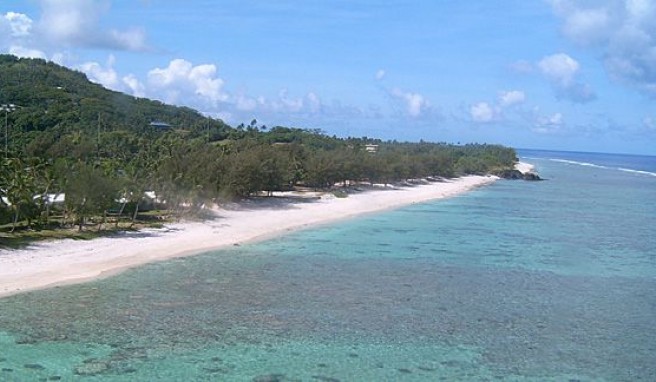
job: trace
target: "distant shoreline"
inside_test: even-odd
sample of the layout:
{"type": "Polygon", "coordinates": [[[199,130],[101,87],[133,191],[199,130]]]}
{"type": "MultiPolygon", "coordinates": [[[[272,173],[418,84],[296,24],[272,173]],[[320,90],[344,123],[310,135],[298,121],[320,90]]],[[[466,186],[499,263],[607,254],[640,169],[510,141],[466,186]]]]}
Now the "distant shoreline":
{"type": "MultiPolygon", "coordinates": [[[[0,298],[29,291],[64,285],[81,283],[114,275],[128,269],[153,262],[198,254],[243,243],[263,240],[308,227],[329,223],[365,214],[393,209],[416,203],[451,197],[491,183],[499,179],[493,176],[468,176],[459,178],[405,187],[388,188],[352,194],[345,198],[337,198],[329,193],[286,194],[282,197],[262,199],[214,209],[214,218],[201,222],[187,222],[168,225],[163,229],[149,229],[133,233],[127,233],[122,237],[101,238],[88,241],[60,240],[33,244],[25,249],[13,250],[0,250],[0,298]]],[[[521,171],[531,171],[533,166],[521,162],[515,167],[521,171]]]]}

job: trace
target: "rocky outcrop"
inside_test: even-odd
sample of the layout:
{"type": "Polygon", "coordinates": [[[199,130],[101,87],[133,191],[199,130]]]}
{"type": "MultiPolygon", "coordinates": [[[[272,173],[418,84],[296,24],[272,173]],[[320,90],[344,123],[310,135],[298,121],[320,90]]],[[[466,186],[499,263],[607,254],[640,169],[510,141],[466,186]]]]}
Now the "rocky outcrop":
{"type": "Polygon", "coordinates": [[[514,169],[503,169],[505,170],[500,170],[493,173],[495,175],[499,177],[504,179],[517,180],[538,181],[543,180],[539,175],[533,172],[529,172],[523,173],[518,170],[514,169]]]}

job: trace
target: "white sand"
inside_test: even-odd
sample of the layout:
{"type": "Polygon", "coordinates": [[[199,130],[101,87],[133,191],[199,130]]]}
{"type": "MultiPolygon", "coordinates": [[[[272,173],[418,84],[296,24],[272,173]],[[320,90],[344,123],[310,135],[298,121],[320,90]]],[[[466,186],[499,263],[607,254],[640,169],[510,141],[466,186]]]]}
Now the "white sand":
{"type": "Polygon", "coordinates": [[[534,172],[535,168],[535,166],[531,164],[523,162],[519,162],[515,164],[515,169],[519,171],[524,174],[526,173],[530,173],[534,172]]]}
{"type": "Polygon", "coordinates": [[[125,269],[151,262],[196,254],[223,247],[266,238],[314,225],[326,223],[367,213],[391,209],[410,204],[449,197],[495,181],[497,177],[469,176],[453,180],[410,187],[363,192],[350,195],[346,198],[336,198],[330,194],[323,195],[320,199],[307,197],[285,198],[265,198],[215,210],[216,218],[202,222],[172,224],[161,230],[145,230],[116,237],[95,239],[88,241],[63,240],[39,243],[20,250],[0,250],[0,297],[27,291],[60,285],[78,283],[115,274],[125,269]]]}

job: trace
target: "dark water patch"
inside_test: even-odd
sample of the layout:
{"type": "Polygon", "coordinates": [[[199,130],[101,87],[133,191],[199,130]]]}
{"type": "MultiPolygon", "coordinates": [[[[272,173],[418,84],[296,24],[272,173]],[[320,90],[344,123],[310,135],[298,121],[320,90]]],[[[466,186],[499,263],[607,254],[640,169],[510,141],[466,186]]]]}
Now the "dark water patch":
{"type": "Polygon", "coordinates": [[[22,366],[26,369],[37,370],[45,370],[46,368],[42,365],[34,363],[30,363],[32,364],[26,364],[22,366]]]}
{"type": "Polygon", "coordinates": [[[214,374],[220,373],[225,374],[229,373],[231,371],[229,369],[223,368],[203,368],[203,370],[205,373],[214,374]]]}
{"type": "Polygon", "coordinates": [[[313,379],[324,382],[341,382],[340,379],[326,376],[318,375],[313,375],[312,378],[313,379]]]}
{"type": "Polygon", "coordinates": [[[11,372],[15,371],[11,368],[2,368],[2,370],[1,368],[2,372],[11,372]]]}
{"type": "Polygon", "coordinates": [[[257,376],[251,381],[256,382],[286,382],[295,381],[292,379],[287,378],[285,374],[268,374],[264,375],[257,376]]]}

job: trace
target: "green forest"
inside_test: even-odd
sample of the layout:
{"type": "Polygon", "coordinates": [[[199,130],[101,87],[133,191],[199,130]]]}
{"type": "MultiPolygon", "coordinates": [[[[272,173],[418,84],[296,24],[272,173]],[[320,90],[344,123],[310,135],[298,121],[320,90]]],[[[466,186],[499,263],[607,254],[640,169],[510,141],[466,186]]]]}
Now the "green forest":
{"type": "Polygon", "coordinates": [[[145,218],[147,209],[163,208],[169,216],[198,213],[205,204],[248,197],[270,195],[272,191],[303,189],[331,190],[342,185],[364,182],[389,184],[407,180],[452,177],[468,174],[484,174],[511,168],[517,159],[513,149],[497,145],[479,144],[458,145],[443,143],[384,141],[374,138],[335,137],[314,129],[261,125],[255,120],[233,127],[218,119],[209,118],[190,108],[174,106],[109,90],[89,81],[84,74],[40,59],[26,59],[0,54],[1,155],[0,186],[0,232],[64,228],[87,229],[93,222],[93,228],[132,227],[136,220],[145,218]],[[63,195],[65,199],[56,204],[53,199],[63,195]],[[145,195],[155,196],[156,203],[145,195]]]}

